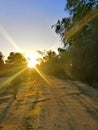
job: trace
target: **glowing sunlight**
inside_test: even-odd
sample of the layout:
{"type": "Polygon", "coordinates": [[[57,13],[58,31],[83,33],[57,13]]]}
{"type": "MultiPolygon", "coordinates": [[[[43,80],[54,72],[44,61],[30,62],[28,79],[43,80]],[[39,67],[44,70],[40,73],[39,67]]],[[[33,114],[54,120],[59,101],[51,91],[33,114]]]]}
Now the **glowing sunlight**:
{"type": "Polygon", "coordinates": [[[37,61],[36,59],[38,58],[36,57],[32,54],[26,54],[26,56],[28,63],[28,67],[30,68],[34,68],[38,62],[37,61]]]}
{"type": "Polygon", "coordinates": [[[30,60],[28,63],[28,67],[31,68],[35,67],[36,63],[36,61],[34,60],[30,60]]]}

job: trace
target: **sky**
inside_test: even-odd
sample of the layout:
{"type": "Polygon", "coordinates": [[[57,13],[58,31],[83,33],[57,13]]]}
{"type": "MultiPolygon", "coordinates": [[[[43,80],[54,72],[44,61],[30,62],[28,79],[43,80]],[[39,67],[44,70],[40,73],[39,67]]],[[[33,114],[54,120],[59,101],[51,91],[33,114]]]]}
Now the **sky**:
{"type": "Polygon", "coordinates": [[[15,51],[15,52],[19,51],[23,51],[25,53],[32,53],[36,55],[36,51],[38,50],[42,50],[46,49],[47,50],[51,49],[53,50],[57,50],[57,48],[61,46],[61,43],[60,38],[51,27],[51,26],[57,22],[57,20],[66,17],[68,14],[64,10],[66,2],[66,0],[0,0],[0,51],[6,56],[11,52],[15,51]]]}

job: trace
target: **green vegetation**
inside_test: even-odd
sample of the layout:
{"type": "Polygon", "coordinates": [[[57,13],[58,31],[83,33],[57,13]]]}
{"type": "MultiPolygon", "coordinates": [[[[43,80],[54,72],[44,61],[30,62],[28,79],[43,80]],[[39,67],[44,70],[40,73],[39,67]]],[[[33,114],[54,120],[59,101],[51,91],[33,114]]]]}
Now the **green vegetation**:
{"type": "MultiPolygon", "coordinates": [[[[87,82],[92,85],[98,82],[98,35],[98,7],[97,3],[98,4],[96,0],[87,0],[89,1],[82,0],[77,2],[77,0],[67,0],[67,2],[65,10],[69,12],[69,17],[63,18],[61,19],[63,20],[58,20],[57,24],[52,26],[53,27],[55,28],[55,32],[60,35],[62,41],[64,45],[64,47],[62,48],[58,48],[59,54],[60,55],[54,55],[50,58],[49,56],[47,61],[47,56],[49,51],[48,50],[45,58],[45,56],[44,55],[41,65],[41,67],[47,71],[47,72],[55,75],[59,77],[61,74],[61,77],[66,77],[70,78],[74,80],[78,80],[87,82]]],[[[55,52],[51,52],[51,51],[49,52],[53,53],[55,52]]]]}
{"type": "Polygon", "coordinates": [[[64,68],[62,58],[61,60],[60,55],[57,55],[54,51],[51,50],[47,51],[37,51],[41,54],[42,58],[38,59],[40,61],[40,65],[37,65],[37,67],[38,69],[46,74],[55,76],[61,78],[65,78],[66,77],[67,79],[66,73],[64,73],[64,68]]]}

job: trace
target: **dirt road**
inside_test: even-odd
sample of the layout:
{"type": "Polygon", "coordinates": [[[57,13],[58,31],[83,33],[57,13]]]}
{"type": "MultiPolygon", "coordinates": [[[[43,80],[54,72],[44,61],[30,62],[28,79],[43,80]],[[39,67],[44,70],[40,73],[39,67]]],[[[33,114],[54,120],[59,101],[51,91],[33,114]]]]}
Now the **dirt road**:
{"type": "Polygon", "coordinates": [[[70,81],[66,80],[66,81],[58,79],[52,77],[48,77],[48,83],[41,79],[36,79],[32,81],[28,81],[21,84],[17,94],[17,99],[14,99],[12,95],[12,90],[8,89],[3,91],[6,91],[4,92],[0,91],[0,130],[98,130],[98,90],[96,90],[82,83],[74,81],[70,81]]]}

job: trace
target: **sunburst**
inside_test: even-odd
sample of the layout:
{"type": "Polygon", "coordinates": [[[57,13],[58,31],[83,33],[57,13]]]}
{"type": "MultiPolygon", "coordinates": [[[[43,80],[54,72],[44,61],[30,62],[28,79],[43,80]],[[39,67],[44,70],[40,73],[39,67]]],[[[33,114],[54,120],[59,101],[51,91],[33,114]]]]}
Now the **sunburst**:
{"type": "Polygon", "coordinates": [[[37,62],[36,58],[37,59],[33,54],[26,54],[27,61],[28,63],[28,67],[30,68],[34,68],[38,62],[37,62]]]}

